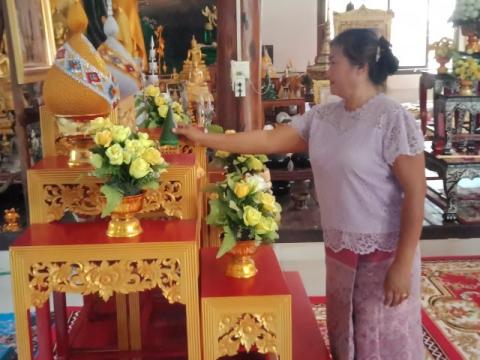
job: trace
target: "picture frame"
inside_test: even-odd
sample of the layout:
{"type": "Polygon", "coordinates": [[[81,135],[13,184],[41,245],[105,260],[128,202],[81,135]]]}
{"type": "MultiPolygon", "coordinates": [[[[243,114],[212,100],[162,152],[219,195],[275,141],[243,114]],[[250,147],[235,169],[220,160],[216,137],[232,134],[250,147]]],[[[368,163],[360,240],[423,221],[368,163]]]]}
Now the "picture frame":
{"type": "Polygon", "coordinates": [[[50,4],[50,0],[5,0],[8,22],[7,34],[11,39],[15,69],[10,70],[15,72],[18,84],[25,84],[43,80],[47,72],[53,64],[56,52],[52,19],[50,4]]]}

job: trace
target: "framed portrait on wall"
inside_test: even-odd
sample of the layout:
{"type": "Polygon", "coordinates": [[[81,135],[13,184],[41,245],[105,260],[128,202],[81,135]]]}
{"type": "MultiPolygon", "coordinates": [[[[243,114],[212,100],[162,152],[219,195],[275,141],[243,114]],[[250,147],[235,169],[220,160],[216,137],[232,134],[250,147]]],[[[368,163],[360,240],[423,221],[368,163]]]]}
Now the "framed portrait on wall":
{"type": "Polygon", "coordinates": [[[29,83],[42,80],[53,63],[56,51],[50,5],[50,0],[5,0],[8,19],[8,31],[7,35],[11,37],[16,77],[19,84],[29,83]]]}

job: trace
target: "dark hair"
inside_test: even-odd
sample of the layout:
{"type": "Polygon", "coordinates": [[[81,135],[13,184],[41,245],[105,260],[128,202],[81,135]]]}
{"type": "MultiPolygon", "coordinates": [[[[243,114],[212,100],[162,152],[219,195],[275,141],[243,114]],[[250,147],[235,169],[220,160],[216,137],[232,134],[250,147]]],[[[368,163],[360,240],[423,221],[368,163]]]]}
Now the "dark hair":
{"type": "Polygon", "coordinates": [[[390,44],[383,36],[379,38],[373,30],[369,29],[349,29],[336,36],[331,42],[331,46],[340,47],[346,57],[352,65],[363,66],[368,64],[369,68],[369,79],[376,85],[383,85],[388,76],[396,72],[398,68],[399,61],[392,53],[390,44]]]}

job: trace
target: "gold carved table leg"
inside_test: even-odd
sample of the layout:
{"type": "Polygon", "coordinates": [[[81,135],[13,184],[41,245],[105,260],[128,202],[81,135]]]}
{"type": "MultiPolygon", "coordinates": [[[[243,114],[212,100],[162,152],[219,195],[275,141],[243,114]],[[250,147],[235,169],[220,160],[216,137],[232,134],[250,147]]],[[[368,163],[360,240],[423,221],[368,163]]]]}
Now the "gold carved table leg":
{"type": "Polygon", "coordinates": [[[32,348],[30,332],[29,311],[30,306],[27,286],[28,282],[23,280],[27,279],[28,275],[24,270],[23,263],[19,257],[10,254],[12,281],[13,290],[14,308],[16,328],[16,341],[18,358],[24,360],[32,360],[32,348]]]}
{"type": "Polygon", "coordinates": [[[116,307],[117,325],[117,329],[118,349],[121,351],[125,351],[129,350],[129,345],[128,322],[127,297],[127,295],[119,294],[115,294],[116,307]]]}

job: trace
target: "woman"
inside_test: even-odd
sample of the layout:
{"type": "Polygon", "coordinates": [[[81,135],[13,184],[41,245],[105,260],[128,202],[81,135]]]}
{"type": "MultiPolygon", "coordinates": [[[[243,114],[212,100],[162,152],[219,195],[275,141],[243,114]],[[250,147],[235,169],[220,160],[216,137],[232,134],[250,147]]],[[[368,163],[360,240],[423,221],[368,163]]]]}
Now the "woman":
{"type": "Polygon", "coordinates": [[[398,61],[391,52],[389,43],[383,38],[378,39],[373,31],[365,29],[351,29],[340,34],[331,42],[331,61],[329,75],[332,93],[341,97],[342,101],[314,108],[304,115],[294,120],[291,126],[283,126],[269,132],[257,131],[226,136],[203,133],[193,128],[180,128],[176,131],[202,145],[237,153],[266,153],[309,152],[321,214],[326,252],[327,324],[334,359],[385,359],[394,360],[423,359],[423,352],[420,309],[420,269],[419,240],[423,218],[423,210],[426,187],[424,172],[423,139],[412,117],[399,105],[380,92],[387,77],[398,69],[398,61]]]}

